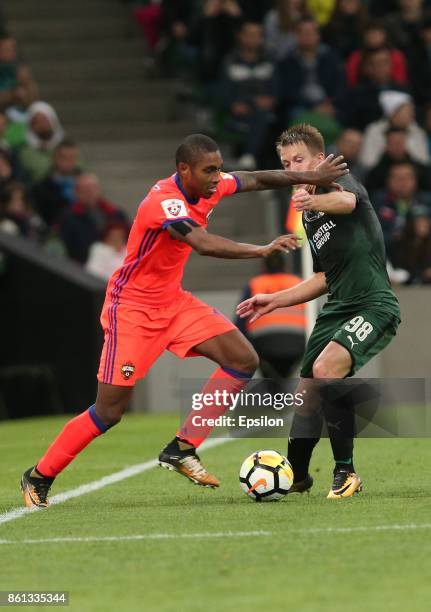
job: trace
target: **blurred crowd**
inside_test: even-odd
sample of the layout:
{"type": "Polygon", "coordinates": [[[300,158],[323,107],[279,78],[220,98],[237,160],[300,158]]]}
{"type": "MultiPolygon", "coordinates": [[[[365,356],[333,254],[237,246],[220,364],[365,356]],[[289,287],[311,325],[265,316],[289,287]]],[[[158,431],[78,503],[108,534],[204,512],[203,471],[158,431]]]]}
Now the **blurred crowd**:
{"type": "MultiPolygon", "coordinates": [[[[390,276],[395,283],[431,283],[431,0],[126,0],[145,37],[149,53],[161,74],[179,83],[179,109],[186,98],[202,128],[229,148],[237,169],[278,167],[273,144],[280,131],[294,123],[309,122],[321,130],[330,151],[343,153],[352,172],[366,185],[381,222],[386,243],[390,276]]],[[[37,241],[54,256],[67,256],[106,279],[124,257],[129,224],[124,212],[104,197],[99,179],[84,166],[78,145],[66,135],[54,108],[39,99],[38,86],[28,65],[20,60],[16,42],[0,14],[0,230],[37,241]]]]}
{"type": "Polygon", "coordinates": [[[50,104],[39,100],[38,86],[28,65],[20,61],[15,37],[7,31],[3,17],[0,24],[0,230],[14,236],[21,236],[39,244],[53,256],[69,258],[86,267],[91,273],[106,279],[123,260],[129,228],[129,223],[125,213],[105,199],[97,176],[87,171],[81,161],[79,146],[66,135],[55,110],[50,104]]]}
{"type": "Polygon", "coordinates": [[[132,3],[133,12],[160,70],[166,75],[176,78],[195,106],[197,118],[208,117],[205,129],[230,146],[237,170],[276,166],[273,144],[279,132],[294,123],[309,122],[320,129],[330,150],[344,154],[353,173],[366,184],[382,224],[389,258],[389,270],[393,281],[401,283],[428,283],[431,278],[431,0],[148,0],[132,3]]]}

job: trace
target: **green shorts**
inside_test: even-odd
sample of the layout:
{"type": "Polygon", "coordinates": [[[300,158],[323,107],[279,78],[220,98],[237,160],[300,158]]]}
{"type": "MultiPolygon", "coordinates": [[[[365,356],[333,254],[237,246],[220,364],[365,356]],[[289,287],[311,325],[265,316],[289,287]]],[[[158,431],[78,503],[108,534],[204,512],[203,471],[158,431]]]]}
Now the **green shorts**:
{"type": "Polygon", "coordinates": [[[352,368],[348,376],[352,376],[372,358],[384,349],[390,342],[396,334],[397,328],[400,322],[399,313],[395,304],[388,307],[381,303],[373,305],[354,305],[340,302],[332,303],[328,301],[324,306],[317,318],[316,323],[307,345],[301,368],[301,377],[312,378],[313,363],[331,340],[340,344],[348,350],[352,359],[352,368]]]}

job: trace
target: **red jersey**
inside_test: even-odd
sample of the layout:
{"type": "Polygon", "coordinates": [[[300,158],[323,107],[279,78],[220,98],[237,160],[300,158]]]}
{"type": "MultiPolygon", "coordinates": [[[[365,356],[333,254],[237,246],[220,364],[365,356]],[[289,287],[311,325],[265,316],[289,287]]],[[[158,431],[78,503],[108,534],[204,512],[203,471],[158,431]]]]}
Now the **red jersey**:
{"type": "Polygon", "coordinates": [[[109,282],[106,295],[108,300],[115,302],[142,304],[152,307],[165,306],[174,301],[181,289],[181,284],[184,268],[192,249],[188,244],[172,238],[167,229],[169,225],[182,220],[193,220],[203,227],[207,227],[209,215],[223,197],[236,193],[240,187],[239,179],[232,174],[222,173],[215,193],[208,199],[191,200],[182,187],[179,175],[175,174],[168,178],[160,180],[154,185],[140,205],[129,236],[127,247],[127,254],[123,265],[115,271],[109,282]]]}

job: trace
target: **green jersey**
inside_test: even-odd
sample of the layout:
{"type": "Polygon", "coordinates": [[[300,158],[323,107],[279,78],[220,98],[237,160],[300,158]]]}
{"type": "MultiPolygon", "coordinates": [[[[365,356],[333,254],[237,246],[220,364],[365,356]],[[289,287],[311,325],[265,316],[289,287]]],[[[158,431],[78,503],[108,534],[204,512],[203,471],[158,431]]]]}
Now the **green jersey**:
{"type": "MultiPolygon", "coordinates": [[[[351,175],[346,175],[337,181],[343,188],[356,196],[356,206],[352,214],[332,215],[327,213],[307,211],[303,213],[303,223],[309,242],[313,259],[313,268],[315,272],[324,272],[329,289],[329,301],[357,304],[381,304],[393,313],[399,315],[398,301],[391,287],[386,268],[386,256],[382,230],[378,219],[365,188],[351,175]]],[[[317,194],[327,193],[331,190],[317,190],[317,194]]]]}

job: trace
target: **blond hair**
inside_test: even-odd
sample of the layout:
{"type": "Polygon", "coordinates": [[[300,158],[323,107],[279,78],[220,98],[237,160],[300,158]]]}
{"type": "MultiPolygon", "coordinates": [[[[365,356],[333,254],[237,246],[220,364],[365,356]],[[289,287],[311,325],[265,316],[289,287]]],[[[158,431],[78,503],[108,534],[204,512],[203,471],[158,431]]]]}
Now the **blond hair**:
{"type": "Polygon", "coordinates": [[[299,124],[291,127],[287,130],[283,131],[276,143],[276,149],[279,154],[282,147],[300,143],[304,143],[311,152],[316,153],[320,153],[325,151],[325,146],[323,137],[317,128],[309,124],[299,124]]]}

